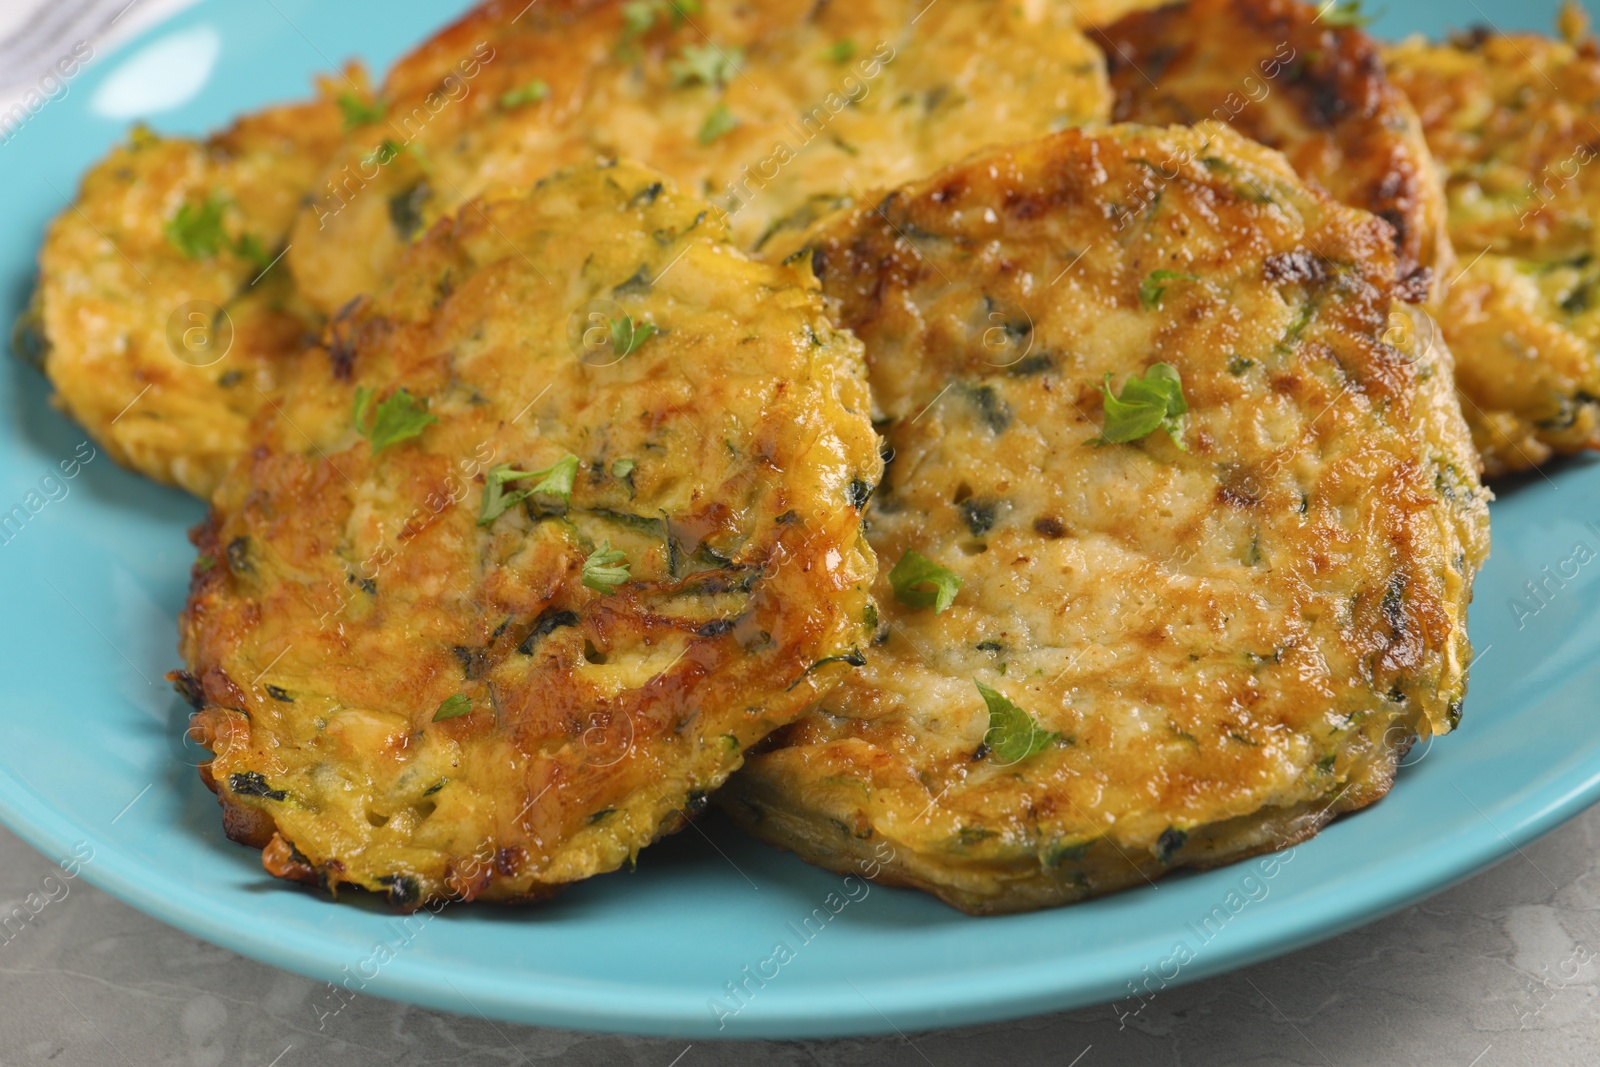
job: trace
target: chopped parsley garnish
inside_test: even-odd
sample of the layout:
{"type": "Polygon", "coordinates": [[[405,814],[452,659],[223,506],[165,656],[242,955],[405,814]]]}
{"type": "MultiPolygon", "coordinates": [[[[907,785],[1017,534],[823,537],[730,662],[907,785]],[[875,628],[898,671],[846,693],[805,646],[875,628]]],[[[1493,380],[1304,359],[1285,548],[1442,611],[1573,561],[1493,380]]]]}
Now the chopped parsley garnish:
{"type": "Polygon", "coordinates": [[[569,507],[579,460],[577,456],[569,453],[548,468],[536,471],[522,471],[513,469],[509,463],[494,467],[486,474],[479,525],[488,525],[510,508],[537,494],[561,497],[569,507]],[[506,492],[503,487],[509,482],[535,478],[541,479],[529,488],[506,492]]]}
{"type": "Polygon", "coordinates": [[[719,103],[707,116],[699,131],[698,138],[701,145],[709,145],[735,128],[740,123],[726,103],[719,103]]]}
{"type": "Polygon", "coordinates": [[[258,271],[265,270],[272,265],[273,259],[258,238],[251,234],[244,234],[233,246],[234,252],[254,265],[258,271]]]}
{"type": "Polygon", "coordinates": [[[337,96],[337,103],[343,115],[345,131],[349,131],[364,125],[372,124],[382,120],[386,113],[386,105],[380,100],[365,101],[353,91],[346,91],[337,96]]]}
{"type": "Polygon", "coordinates": [[[838,42],[828,48],[824,53],[825,58],[839,64],[847,63],[856,54],[857,46],[852,40],[846,39],[838,42]]]}
{"type": "Polygon", "coordinates": [[[1186,449],[1182,439],[1187,408],[1183,395],[1178,371],[1167,363],[1156,363],[1141,377],[1130,377],[1125,384],[1120,398],[1111,393],[1109,371],[1103,384],[1105,423],[1101,436],[1092,441],[1097,445],[1124,443],[1139,440],[1159,429],[1165,429],[1179,449],[1186,449]]]}
{"type": "Polygon", "coordinates": [[[1140,284],[1140,303],[1147,308],[1152,308],[1160,305],[1164,296],[1168,282],[1179,280],[1196,282],[1201,280],[1199,276],[1191,273],[1163,270],[1155,270],[1140,284]]]}
{"type": "Polygon", "coordinates": [[[907,550],[889,573],[889,579],[897,600],[908,607],[917,608],[933,607],[936,615],[951,607],[963,580],[952,571],[934,562],[914,550],[907,550]]]}
{"type": "Polygon", "coordinates": [[[610,320],[612,345],[614,354],[619,358],[625,357],[636,351],[657,332],[657,327],[650,323],[636,324],[630,316],[625,315],[620,319],[610,320]]]}
{"type": "Polygon", "coordinates": [[[459,693],[449,697],[441,703],[433,718],[434,723],[465,716],[472,712],[472,699],[464,694],[459,693]]]}
{"type": "Polygon", "coordinates": [[[1381,16],[1384,12],[1369,13],[1363,10],[1362,0],[1331,0],[1319,10],[1316,20],[1335,27],[1347,27],[1364,28],[1381,16]]]}
{"type": "Polygon", "coordinates": [[[211,258],[228,242],[222,224],[226,200],[213,194],[201,206],[186,201],[165,225],[164,231],[168,241],[189,259],[211,258]]]}
{"type": "Polygon", "coordinates": [[[499,106],[506,110],[513,110],[528,104],[541,102],[549,96],[549,86],[544,80],[536,79],[521,87],[504,92],[499,99],[499,106]]]}
{"type": "Polygon", "coordinates": [[[990,723],[982,741],[994,756],[1008,764],[1020,762],[1042,751],[1058,739],[1061,734],[1042,730],[1034,717],[999,692],[975,681],[988,709],[990,723]]]}
{"type": "Polygon", "coordinates": [[[626,38],[641,36],[652,28],[661,14],[667,15],[673,28],[682,25],[688,15],[698,13],[701,9],[700,0],[631,0],[622,6],[626,38]]]}
{"type": "Polygon", "coordinates": [[[403,386],[377,405],[372,414],[375,391],[367,386],[358,386],[352,413],[355,429],[369,441],[373,455],[389,446],[420,435],[428,426],[437,422],[437,418],[428,413],[426,401],[415,399],[403,386]]]}
{"type": "Polygon", "coordinates": [[[615,588],[630,578],[630,565],[624,552],[612,548],[608,538],[600,548],[596,549],[585,561],[582,573],[582,582],[584,586],[604,594],[611,594],[615,588]]]}
{"type": "Polygon", "coordinates": [[[705,45],[684,45],[679,57],[669,61],[668,65],[674,87],[701,84],[715,88],[726,85],[743,64],[744,54],[740,48],[719,49],[715,44],[709,43],[705,45]]]}
{"type": "Polygon", "coordinates": [[[223,215],[230,201],[225,197],[213,192],[201,205],[185,201],[163,228],[168,241],[188,259],[212,258],[225,248],[263,270],[273,260],[259,239],[249,234],[242,235],[237,241],[230,241],[223,226],[223,215]]]}
{"type": "Polygon", "coordinates": [[[630,459],[619,459],[612,464],[610,472],[613,477],[619,480],[626,480],[637,468],[636,462],[630,459]]]}

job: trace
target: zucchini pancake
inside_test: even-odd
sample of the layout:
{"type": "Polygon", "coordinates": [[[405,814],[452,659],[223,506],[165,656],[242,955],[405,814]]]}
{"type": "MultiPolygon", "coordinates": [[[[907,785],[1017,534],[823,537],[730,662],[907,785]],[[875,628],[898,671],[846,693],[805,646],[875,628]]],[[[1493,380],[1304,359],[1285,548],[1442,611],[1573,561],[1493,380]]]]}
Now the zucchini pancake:
{"type": "Polygon", "coordinates": [[[556,168],[607,158],[635,159],[667,172],[685,191],[703,195],[728,215],[736,243],[783,258],[793,237],[814,220],[875,190],[918,178],[975,150],[1106,117],[1110,105],[1102,56],[1075,24],[1072,4],[983,0],[857,0],[853,2],[690,0],[512,0],[485,3],[394,66],[374,105],[376,121],[352,133],[296,225],[288,260],[306,296],[329,314],[357,294],[379,289],[408,239],[469,197],[526,188],[556,168]],[[466,77],[469,93],[441,94],[446,79],[466,77]]]}
{"type": "Polygon", "coordinates": [[[271,873],[333,889],[348,884],[386,893],[402,909],[446,899],[527,900],[629,861],[651,840],[684,824],[757,741],[827,693],[871,639],[873,557],[862,536],[861,506],[882,472],[858,341],[830,327],[815,280],[804,267],[755,263],[734,248],[715,212],[640,166],[618,165],[558,174],[524,197],[471,202],[405,249],[391,284],[338,319],[215,497],[209,519],[193,533],[200,552],[180,633],[186,669],[173,680],[197,708],[191,732],[215,753],[202,773],[221,800],[230,837],[261,848],[271,873]]]}
{"type": "MultiPolygon", "coordinates": [[[[77,202],[54,220],[39,255],[39,281],[30,311],[18,324],[18,350],[42,368],[56,389],[55,402],[124,465],[205,498],[248,446],[250,421],[276,396],[299,354],[320,330],[321,316],[301,300],[279,257],[286,232],[344,136],[335,83],[327,81],[321,99],[253,114],[205,141],[161,137],[141,128],[86,175],[77,202]]],[[[352,68],[349,84],[361,86],[364,76],[352,68]]]]}
{"type": "Polygon", "coordinates": [[[1600,168],[1593,165],[1600,148],[1600,60],[1593,39],[1584,39],[1580,15],[1571,7],[1565,17],[1571,42],[1527,34],[1504,35],[1481,30],[1439,46],[1413,39],[1388,50],[1389,75],[1414,101],[1447,188],[1450,233],[1466,269],[1451,286],[1436,314],[1456,355],[1464,409],[1490,476],[1531,468],[1554,456],[1600,447],[1600,235],[1600,168]]]}
{"type": "Polygon", "coordinates": [[[921,888],[970,913],[1011,912],[1067,902],[1151,880],[1179,866],[1212,866],[1304,840],[1337,815],[1383,797],[1411,740],[1447,732],[1457,723],[1470,659],[1465,610],[1488,545],[1487,505],[1442,346],[1393,347],[1383,340],[1393,308],[1408,294],[1388,225],[1305,184],[1282,157],[1231,132],[1118,126],[1096,133],[1073,131],[970,159],[828,226],[811,253],[837,324],[859,335],[892,460],[868,509],[868,536],[878,555],[876,634],[863,665],[811,713],[765,742],[717,798],[739,824],[819,865],[921,888]]]}
{"type": "Polygon", "coordinates": [[[1445,198],[1418,118],[1405,96],[1386,77],[1379,45],[1356,24],[1324,17],[1317,7],[1294,0],[1192,0],[1129,16],[1093,33],[1106,52],[1113,92],[1115,121],[1154,124],[1226,124],[1247,137],[1283,152],[1297,171],[1344,202],[1375,214],[1393,226],[1400,275],[1412,300],[1431,299],[1453,257],[1445,228],[1445,198]]]}

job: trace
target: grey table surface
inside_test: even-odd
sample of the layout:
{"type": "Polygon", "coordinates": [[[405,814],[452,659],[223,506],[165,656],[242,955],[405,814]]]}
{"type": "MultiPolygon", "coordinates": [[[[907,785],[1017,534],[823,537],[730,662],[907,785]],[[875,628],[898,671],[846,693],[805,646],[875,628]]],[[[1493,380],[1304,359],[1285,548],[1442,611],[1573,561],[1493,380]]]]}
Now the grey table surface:
{"type": "MultiPolygon", "coordinates": [[[[911,1065],[1046,1064],[1074,1067],[1117,1065],[1317,1065],[1414,1064],[1429,1067],[1504,1067],[1600,1064],[1600,808],[1595,808],[1467,882],[1397,914],[1300,952],[1227,975],[1161,991],[1127,1027],[1109,1005],[984,1026],[865,1039],[735,1044],[616,1036],[514,1026],[362,997],[318,1029],[322,984],[254,962],[165,926],[77,879],[62,898],[0,944],[0,1067],[120,1065],[135,1067],[253,1067],[573,1064],[699,1067],[727,1064],[911,1065]]],[[[0,914],[7,914],[53,870],[52,863],[0,828],[0,914]]]]}

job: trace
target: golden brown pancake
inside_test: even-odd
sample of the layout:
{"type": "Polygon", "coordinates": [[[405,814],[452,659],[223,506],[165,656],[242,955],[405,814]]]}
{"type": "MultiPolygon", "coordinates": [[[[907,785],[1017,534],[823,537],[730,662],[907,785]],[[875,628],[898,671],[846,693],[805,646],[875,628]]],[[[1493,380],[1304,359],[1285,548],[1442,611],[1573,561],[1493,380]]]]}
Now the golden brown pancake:
{"type": "Polygon", "coordinates": [[[1011,912],[1059,904],[1289,845],[1386,794],[1412,737],[1447,733],[1457,722],[1470,659],[1465,610],[1488,544],[1486,501],[1442,346],[1385,344],[1391,314],[1408,293],[1388,225],[1306,184],[1281,157],[1230,132],[1117,126],[1103,132],[1069,132],[976,157],[909,186],[827,228],[813,252],[836,321],[860,336],[893,460],[868,510],[869,538],[878,555],[878,631],[862,669],[749,760],[717,800],[754,834],[839,872],[881,868],[883,881],[919,887],[970,913],[1011,912]]]}

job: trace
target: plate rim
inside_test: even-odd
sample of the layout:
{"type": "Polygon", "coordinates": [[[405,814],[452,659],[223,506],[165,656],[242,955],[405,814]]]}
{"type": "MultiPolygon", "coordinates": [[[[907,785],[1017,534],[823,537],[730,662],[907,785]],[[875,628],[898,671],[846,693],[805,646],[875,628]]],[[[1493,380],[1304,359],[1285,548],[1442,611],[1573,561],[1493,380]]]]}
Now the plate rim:
{"type": "MultiPolygon", "coordinates": [[[[632,985],[535,975],[513,985],[497,972],[472,972],[466,960],[442,971],[438,964],[399,957],[363,985],[361,993],[458,1014],[471,1014],[523,1024],[624,1034],[729,1040],[849,1037],[990,1023],[1104,1003],[1116,993],[1110,973],[1134,976],[1147,960],[1141,944],[1104,950],[1085,972],[1069,954],[1020,965],[1003,963],[982,974],[969,967],[950,975],[917,976],[873,986],[871,1001],[847,984],[824,993],[814,989],[762,999],[760,1010],[742,1014],[727,1029],[718,1030],[698,993],[632,985]]],[[[1173,988],[1289,953],[1363,926],[1485,870],[1600,801],[1600,763],[1571,765],[1559,775],[1505,796],[1496,809],[1499,825],[1481,808],[1454,833],[1433,838],[1405,866],[1360,882],[1355,890],[1327,885],[1296,895],[1297,907],[1287,913],[1272,911],[1236,928],[1225,945],[1200,957],[1162,987],[1173,988]]],[[[117,841],[51,809],[44,798],[0,763],[0,821],[46,858],[67,853],[80,840],[104,847],[78,873],[86,882],[174,928],[267,965],[319,981],[334,981],[350,962],[337,939],[319,938],[305,927],[278,928],[234,920],[248,918],[234,902],[223,903],[165,875],[155,858],[127,853],[117,841]]],[[[114,67],[110,60],[132,53],[160,35],[200,22],[233,5],[232,0],[201,0],[96,53],[96,68],[80,79],[89,94],[114,67]]],[[[65,120],[70,111],[29,122],[42,127],[65,120]]],[[[978,920],[1002,923],[1012,916],[978,920]]]]}

